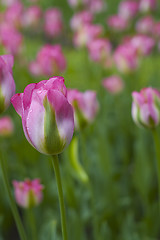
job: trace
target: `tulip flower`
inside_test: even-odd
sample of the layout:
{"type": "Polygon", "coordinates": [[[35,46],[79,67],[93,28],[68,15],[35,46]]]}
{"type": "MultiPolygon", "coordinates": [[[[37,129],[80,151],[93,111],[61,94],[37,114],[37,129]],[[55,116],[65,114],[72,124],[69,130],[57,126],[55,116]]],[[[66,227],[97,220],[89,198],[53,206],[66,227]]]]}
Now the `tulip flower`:
{"type": "Polygon", "coordinates": [[[59,36],[61,34],[63,27],[62,15],[59,9],[55,8],[52,8],[48,9],[45,13],[44,17],[45,23],[44,29],[45,29],[46,34],[52,37],[59,36]]]}
{"type": "Polygon", "coordinates": [[[70,22],[71,29],[75,31],[79,30],[82,26],[83,27],[84,24],[91,24],[93,19],[93,16],[91,12],[89,11],[83,11],[79,13],[76,13],[72,18],[70,22]]]}
{"type": "Polygon", "coordinates": [[[139,7],[140,11],[143,12],[147,12],[151,10],[155,10],[156,9],[157,1],[155,0],[140,0],[139,7]]]}
{"type": "Polygon", "coordinates": [[[107,19],[107,23],[110,28],[116,31],[121,31],[125,30],[128,26],[128,22],[122,17],[118,15],[113,15],[111,16],[107,19]]]}
{"type": "Polygon", "coordinates": [[[132,95],[133,99],[132,108],[132,115],[133,119],[138,126],[141,126],[150,128],[154,128],[159,125],[160,121],[160,92],[157,90],[150,87],[149,88],[145,88],[140,91],[140,93],[136,92],[133,92],[132,95]]]}
{"type": "Polygon", "coordinates": [[[14,80],[12,74],[12,69],[14,61],[13,56],[11,55],[1,55],[0,58],[0,90],[1,88],[0,95],[0,113],[1,113],[7,109],[10,104],[10,99],[15,93],[15,85],[14,80]]]}
{"type": "Polygon", "coordinates": [[[66,61],[64,56],[62,50],[61,46],[57,44],[58,45],[46,45],[41,48],[37,55],[37,57],[35,61],[31,62],[29,68],[31,73],[36,76],[44,75],[51,76],[54,74],[55,75],[65,70],[66,66],[66,61]]]}
{"type": "Polygon", "coordinates": [[[56,155],[62,152],[64,149],[70,142],[72,138],[74,127],[73,110],[66,97],[68,93],[64,84],[64,78],[60,77],[54,77],[50,79],[42,81],[38,83],[34,83],[30,84],[25,88],[24,93],[14,95],[11,99],[12,104],[17,112],[22,118],[22,123],[25,135],[30,144],[40,152],[49,155],[56,155]]]}
{"type": "Polygon", "coordinates": [[[17,181],[13,181],[14,191],[15,198],[18,205],[24,208],[28,208],[33,207],[39,204],[42,200],[43,196],[42,192],[43,188],[43,185],[40,184],[40,180],[39,179],[29,180],[31,179],[27,179],[24,181],[19,182],[17,181]]]}
{"type": "Polygon", "coordinates": [[[147,16],[145,17],[144,17],[137,21],[136,26],[136,30],[138,33],[147,34],[151,34],[153,30],[154,24],[154,19],[152,17],[148,16],[147,16]]]}
{"type": "Polygon", "coordinates": [[[37,26],[39,22],[42,15],[42,11],[41,11],[40,7],[36,6],[32,6],[30,7],[24,11],[24,13],[22,17],[22,26],[26,28],[29,27],[33,27],[37,26]]]}
{"type": "Polygon", "coordinates": [[[9,136],[13,133],[14,127],[12,119],[8,116],[7,116],[0,118],[0,136],[6,137],[4,136],[9,136]]]}
{"type": "Polygon", "coordinates": [[[18,2],[16,2],[7,9],[5,13],[4,20],[6,23],[15,27],[18,28],[21,26],[21,20],[23,13],[23,4],[17,1],[18,2]]]}
{"type": "Polygon", "coordinates": [[[82,93],[75,89],[69,89],[67,95],[68,100],[73,107],[74,109],[74,114],[75,126],[77,130],[84,128],[88,123],[92,123],[93,121],[94,120],[99,108],[99,105],[96,96],[96,92],[92,91],[87,91],[83,93],[82,93]]]}
{"type": "Polygon", "coordinates": [[[102,84],[106,90],[112,94],[116,94],[122,91],[124,87],[124,84],[122,80],[119,76],[114,75],[112,76],[111,76],[107,78],[104,79],[102,83],[102,84]]]}
{"type": "Polygon", "coordinates": [[[139,6],[139,3],[135,1],[131,0],[127,1],[129,0],[120,2],[119,8],[118,12],[121,17],[127,20],[133,17],[137,14],[139,6]]]}

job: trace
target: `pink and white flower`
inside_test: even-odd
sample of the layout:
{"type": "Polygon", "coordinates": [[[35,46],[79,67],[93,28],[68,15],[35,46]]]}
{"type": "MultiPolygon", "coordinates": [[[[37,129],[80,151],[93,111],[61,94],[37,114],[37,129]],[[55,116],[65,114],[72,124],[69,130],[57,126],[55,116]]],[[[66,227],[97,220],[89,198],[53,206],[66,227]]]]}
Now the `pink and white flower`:
{"type": "Polygon", "coordinates": [[[126,0],[128,1],[121,1],[120,3],[118,12],[121,17],[127,20],[134,17],[137,13],[139,8],[139,3],[135,1],[131,0],[126,0]]]}
{"type": "Polygon", "coordinates": [[[149,87],[150,88],[145,88],[143,89],[139,92],[133,92],[132,95],[133,99],[132,108],[132,117],[135,123],[139,126],[147,127],[150,128],[154,128],[159,125],[160,119],[160,92],[156,89],[149,87]]]}
{"type": "Polygon", "coordinates": [[[136,29],[138,33],[147,34],[152,34],[153,29],[154,25],[154,20],[151,16],[148,16],[144,17],[137,21],[136,25],[136,29]]]}
{"type": "Polygon", "coordinates": [[[114,76],[111,76],[107,78],[104,79],[102,83],[102,84],[106,90],[112,94],[117,94],[121,92],[124,88],[124,83],[120,77],[116,75],[112,75],[114,76]]]}
{"type": "Polygon", "coordinates": [[[14,127],[12,119],[8,116],[4,116],[6,117],[1,117],[0,120],[0,136],[6,137],[12,135],[13,131],[14,131],[14,127]]]}
{"type": "Polygon", "coordinates": [[[27,179],[24,181],[19,181],[21,182],[14,180],[13,183],[14,189],[14,193],[17,204],[21,207],[26,208],[30,208],[36,206],[41,202],[43,198],[43,194],[42,192],[43,188],[44,188],[42,184],[40,184],[40,180],[39,179],[29,180],[31,179],[27,179]]]}
{"type": "Polygon", "coordinates": [[[62,152],[69,144],[72,138],[74,127],[74,123],[73,110],[67,99],[67,90],[64,84],[64,77],[53,77],[48,80],[44,80],[38,83],[34,83],[30,84],[24,89],[24,93],[16,94],[11,98],[11,102],[19,115],[21,116],[24,133],[29,143],[36,149],[40,152],[49,155],[56,155],[62,152]]]}

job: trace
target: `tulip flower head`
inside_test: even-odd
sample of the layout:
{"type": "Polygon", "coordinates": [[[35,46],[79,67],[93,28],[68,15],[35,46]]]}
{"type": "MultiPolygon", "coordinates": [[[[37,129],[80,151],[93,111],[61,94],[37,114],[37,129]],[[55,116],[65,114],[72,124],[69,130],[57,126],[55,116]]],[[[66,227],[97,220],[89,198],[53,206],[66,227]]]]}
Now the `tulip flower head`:
{"type": "Polygon", "coordinates": [[[42,13],[40,7],[36,6],[32,6],[27,9],[25,11],[22,18],[22,23],[23,27],[27,28],[28,27],[34,27],[38,26],[38,24],[42,15],[42,13]]]}
{"type": "Polygon", "coordinates": [[[133,17],[137,14],[139,6],[139,3],[135,1],[131,0],[127,1],[129,0],[125,1],[122,1],[119,6],[119,14],[122,18],[127,19],[129,19],[133,17]]]}
{"type": "Polygon", "coordinates": [[[136,29],[138,33],[147,34],[151,34],[153,30],[154,26],[154,19],[150,16],[146,16],[148,17],[144,17],[137,21],[136,25],[136,29]]]}
{"type": "Polygon", "coordinates": [[[68,100],[73,107],[74,111],[74,114],[75,126],[77,130],[83,129],[88,123],[92,123],[98,111],[99,107],[98,100],[97,102],[96,92],[92,91],[87,91],[83,93],[75,89],[69,89],[67,95],[68,100]]]}
{"type": "Polygon", "coordinates": [[[122,80],[119,76],[114,75],[112,76],[111,76],[107,78],[104,79],[102,83],[105,89],[112,94],[117,94],[123,90],[124,86],[124,84],[122,80]]]}
{"type": "Polygon", "coordinates": [[[150,128],[155,128],[158,124],[159,126],[160,118],[160,92],[157,90],[150,87],[149,88],[145,88],[140,91],[140,93],[136,92],[133,92],[132,95],[133,99],[132,108],[132,117],[135,123],[139,126],[150,128]]]}
{"type": "Polygon", "coordinates": [[[42,200],[43,196],[42,192],[43,188],[43,185],[41,184],[39,179],[29,180],[31,179],[27,179],[24,181],[19,181],[21,182],[15,181],[13,181],[14,191],[15,198],[18,205],[24,208],[30,208],[38,205],[42,200]]]}
{"type": "Polygon", "coordinates": [[[107,23],[110,28],[114,30],[120,32],[118,31],[122,31],[124,30],[128,27],[128,23],[127,20],[122,17],[118,15],[114,15],[110,16],[107,20],[107,23]]]}
{"type": "Polygon", "coordinates": [[[13,133],[14,129],[13,121],[12,120],[9,116],[5,116],[5,117],[0,118],[0,136],[6,137],[11,135],[13,133]]]}
{"type": "Polygon", "coordinates": [[[64,84],[64,77],[54,77],[48,80],[44,80],[38,83],[34,83],[30,84],[24,89],[24,93],[16,94],[11,98],[11,102],[19,115],[21,116],[24,133],[29,143],[40,152],[49,155],[56,155],[62,152],[65,148],[70,142],[72,138],[74,127],[74,123],[73,110],[67,99],[67,90],[64,84]]]}
{"type": "Polygon", "coordinates": [[[4,112],[7,109],[10,104],[10,99],[15,93],[15,85],[14,80],[12,74],[12,69],[14,61],[13,56],[11,55],[1,55],[0,58],[0,113],[4,112]]]}
{"type": "Polygon", "coordinates": [[[75,31],[79,30],[82,26],[83,27],[84,24],[91,24],[93,19],[93,16],[91,12],[89,11],[83,11],[79,13],[76,13],[72,18],[70,22],[71,29],[75,31]]]}
{"type": "Polygon", "coordinates": [[[140,0],[139,7],[140,11],[145,12],[152,11],[150,10],[155,10],[156,9],[157,1],[155,0],[140,0]]]}

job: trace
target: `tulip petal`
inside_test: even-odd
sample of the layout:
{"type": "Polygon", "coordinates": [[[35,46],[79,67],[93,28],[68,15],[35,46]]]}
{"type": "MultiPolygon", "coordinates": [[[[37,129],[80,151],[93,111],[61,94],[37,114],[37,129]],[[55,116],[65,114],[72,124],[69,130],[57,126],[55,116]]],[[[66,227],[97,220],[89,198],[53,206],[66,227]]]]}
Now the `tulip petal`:
{"type": "Polygon", "coordinates": [[[22,117],[23,111],[23,93],[18,94],[20,93],[16,94],[11,98],[11,102],[17,113],[22,117]]]}
{"type": "Polygon", "coordinates": [[[1,57],[7,65],[9,69],[9,71],[10,69],[12,73],[12,68],[14,64],[14,57],[11,55],[1,55],[1,57]]]}

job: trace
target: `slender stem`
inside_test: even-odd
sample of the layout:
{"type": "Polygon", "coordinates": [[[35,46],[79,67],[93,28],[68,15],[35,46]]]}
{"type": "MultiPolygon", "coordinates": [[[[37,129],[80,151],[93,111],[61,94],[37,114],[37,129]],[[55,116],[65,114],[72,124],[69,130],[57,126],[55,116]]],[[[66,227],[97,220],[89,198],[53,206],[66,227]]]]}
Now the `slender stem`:
{"type": "Polygon", "coordinates": [[[8,178],[6,169],[5,164],[5,160],[3,155],[1,152],[0,161],[2,174],[5,187],[7,193],[9,198],[11,208],[16,224],[21,240],[27,240],[23,226],[17,209],[15,202],[10,189],[10,186],[8,178]]]}
{"type": "Polygon", "coordinates": [[[37,240],[37,235],[36,226],[33,210],[33,208],[28,208],[27,210],[26,208],[27,214],[27,222],[29,226],[28,227],[30,234],[31,239],[33,240],[37,240]]]}
{"type": "Polygon", "coordinates": [[[57,155],[53,155],[55,156],[51,156],[53,157],[53,161],[52,161],[55,173],[55,175],[57,183],[58,192],[59,196],[59,200],[61,216],[61,220],[62,230],[63,240],[67,240],[68,239],[67,235],[66,218],[64,202],[64,200],[62,186],[60,173],[59,164],[58,156],[57,155]]]}
{"type": "Polygon", "coordinates": [[[155,144],[155,147],[157,159],[157,170],[158,186],[158,190],[159,200],[158,198],[159,206],[159,213],[160,211],[160,141],[159,136],[155,128],[154,130],[152,130],[154,140],[155,144]]]}

